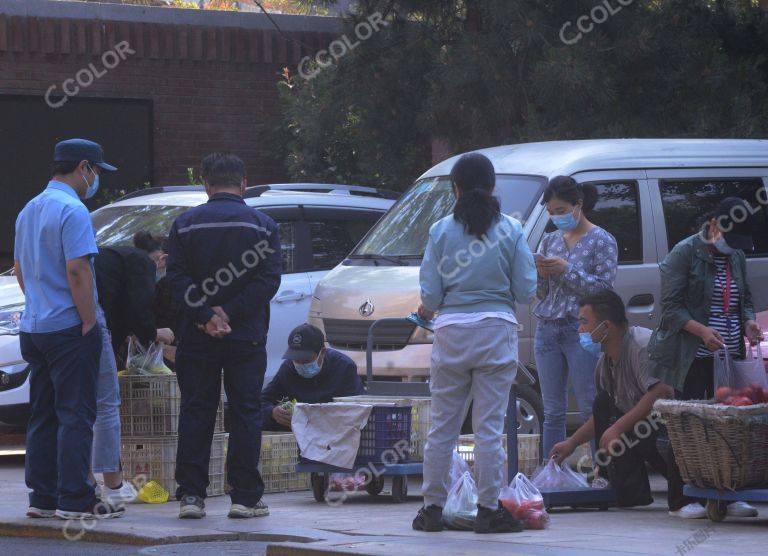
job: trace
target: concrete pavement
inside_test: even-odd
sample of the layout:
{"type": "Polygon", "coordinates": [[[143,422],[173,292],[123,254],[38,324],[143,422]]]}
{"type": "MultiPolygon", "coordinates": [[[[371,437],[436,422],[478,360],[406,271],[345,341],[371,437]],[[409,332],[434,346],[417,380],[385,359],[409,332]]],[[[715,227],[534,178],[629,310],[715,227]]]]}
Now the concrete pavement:
{"type": "MultiPolygon", "coordinates": [[[[712,523],[707,520],[688,521],[667,517],[663,478],[654,478],[655,504],[646,508],[630,510],[588,511],[554,510],[549,530],[513,534],[477,536],[473,533],[449,531],[429,534],[412,531],[410,523],[420,505],[419,496],[412,496],[403,504],[392,504],[387,496],[373,498],[364,494],[354,495],[339,508],[316,503],[309,492],[290,493],[264,496],[272,511],[269,517],[247,520],[231,520],[225,517],[230,501],[225,497],[210,498],[207,502],[208,517],[203,520],[177,520],[177,503],[157,505],[131,504],[125,518],[95,522],[92,530],[82,530],[80,524],[51,520],[31,520],[24,517],[27,504],[27,490],[23,483],[22,459],[0,461],[0,535],[58,539],[66,546],[65,534],[71,538],[81,533],[84,541],[142,545],[153,545],[210,541],[257,541],[270,543],[267,555],[346,553],[407,556],[439,550],[441,554],[486,554],[491,553],[578,556],[603,552],[610,554],[671,554],[722,555],[738,551],[739,555],[765,554],[765,543],[768,538],[768,505],[761,505],[759,519],[728,519],[722,523],[712,523]]],[[[414,480],[410,486],[411,493],[418,493],[419,483],[414,480]]]]}

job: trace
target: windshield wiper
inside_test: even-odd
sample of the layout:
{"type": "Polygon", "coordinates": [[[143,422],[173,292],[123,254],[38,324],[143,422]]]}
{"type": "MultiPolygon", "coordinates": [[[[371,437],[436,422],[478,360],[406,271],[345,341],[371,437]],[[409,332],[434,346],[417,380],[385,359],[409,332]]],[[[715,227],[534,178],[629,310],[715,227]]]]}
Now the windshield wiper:
{"type": "Polygon", "coordinates": [[[350,258],[360,258],[366,260],[373,260],[375,264],[377,260],[385,260],[394,264],[398,266],[409,266],[403,260],[403,256],[389,256],[377,254],[361,254],[357,255],[351,255],[350,258]]]}

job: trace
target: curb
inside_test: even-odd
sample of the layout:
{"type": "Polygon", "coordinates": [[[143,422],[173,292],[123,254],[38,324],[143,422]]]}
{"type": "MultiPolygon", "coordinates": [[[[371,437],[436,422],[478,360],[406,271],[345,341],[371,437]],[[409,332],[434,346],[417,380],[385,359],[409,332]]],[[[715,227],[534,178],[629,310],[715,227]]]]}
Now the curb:
{"type": "MultiPolygon", "coordinates": [[[[233,533],[211,533],[207,534],[159,537],[151,537],[133,533],[106,531],[94,529],[85,533],[77,542],[84,542],[143,546],[208,542],[221,541],[251,541],[277,543],[292,543],[299,547],[306,543],[318,542],[322,539],[286,534],[249,532],[233,533]]],[[[62,527],[43,525],[32,525],[20,523],[0,523],[0,537],[38,538],[59,540],[65,539],[62,527]]]]}

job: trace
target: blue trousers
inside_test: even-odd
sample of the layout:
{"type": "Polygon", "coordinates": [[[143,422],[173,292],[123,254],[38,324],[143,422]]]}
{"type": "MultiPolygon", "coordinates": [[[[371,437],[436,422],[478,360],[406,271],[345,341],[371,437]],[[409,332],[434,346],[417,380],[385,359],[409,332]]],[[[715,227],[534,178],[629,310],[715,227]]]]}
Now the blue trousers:
{"type": "Polygon", "coordinates": [[[177,375],[182,398],[179,421],[179,436],[176,468],[177,500],[188,494],[205,497],[209,482],[208,473],[211,447],[220,395],[222,369],[224,374],[224,385],[228,400],[230,413],[227,464],[232,503],[254,507],[263,496],[264,486],[258,467],[261,445],[262,422],[260,396],[266,369],[266,351],[263,344],[226,338],[216,339],[196,331],[184,336],[176,354],[177,375]]]}
{"type": "Polygon", "coordinates": [[[95,501],[94,488],[88,478],[92,451],[93,427],[96,417],[96,395],[100,356],[102,347],[101,327],[97,324],[86,335],[82,336],[82,325],[50,333],[20,333],[21,356],[30,364],[30,419],[27,432],[26,483],[31,490],[29,497],[30,505],[42,509],[58,509],[70,511],[84,511],[95,501]]]}

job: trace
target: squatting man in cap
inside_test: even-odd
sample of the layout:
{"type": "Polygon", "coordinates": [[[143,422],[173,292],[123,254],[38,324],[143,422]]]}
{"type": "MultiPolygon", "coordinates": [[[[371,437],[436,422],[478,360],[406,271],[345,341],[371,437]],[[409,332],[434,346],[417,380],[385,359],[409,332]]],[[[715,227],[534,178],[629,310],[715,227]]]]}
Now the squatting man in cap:
{"type": "Polygon", "coordinates": [[[580,337],[582,348],[600,356],[596,367],[595,379],[598,392],[593,403],[593,416],[569,438],[555,445],[549,456],[562,463],[582,443],[597,439],[599,444],[595,459],[601,476],[608,479],[617,494],[617,506],[622,507],[645,506],[653,503],[646,466],[646,462],[668,479],[668,504],[670,513],[676,512],[692,501],[683,496],[683,483],[674,460],[667,462],[657,448],[658,435],[667,436],[657,416],[652,410],[655,400],[674,398],[673,388],[648,374],[647,346],[653,331],[642,327],[629,326],[622,298],[610,289],[582,297],[579,304],[580,337]]]}
{"type": "Polygon", "coordinates": [[[303,403],[329,403],[336,397],[360,395],[364,393],[363,386],[357,372],[357,366],[349,357],[335,350],[325,347],[325,340],[323,334],[318,328],[308,324],[303,324],[294,329],[288,337],[288,348],[283,356],[285,360],[272,380],[262,393],[263,429],[273,431],[291,431],[292,410],[282,405],[285,400],[303,403]]]}

